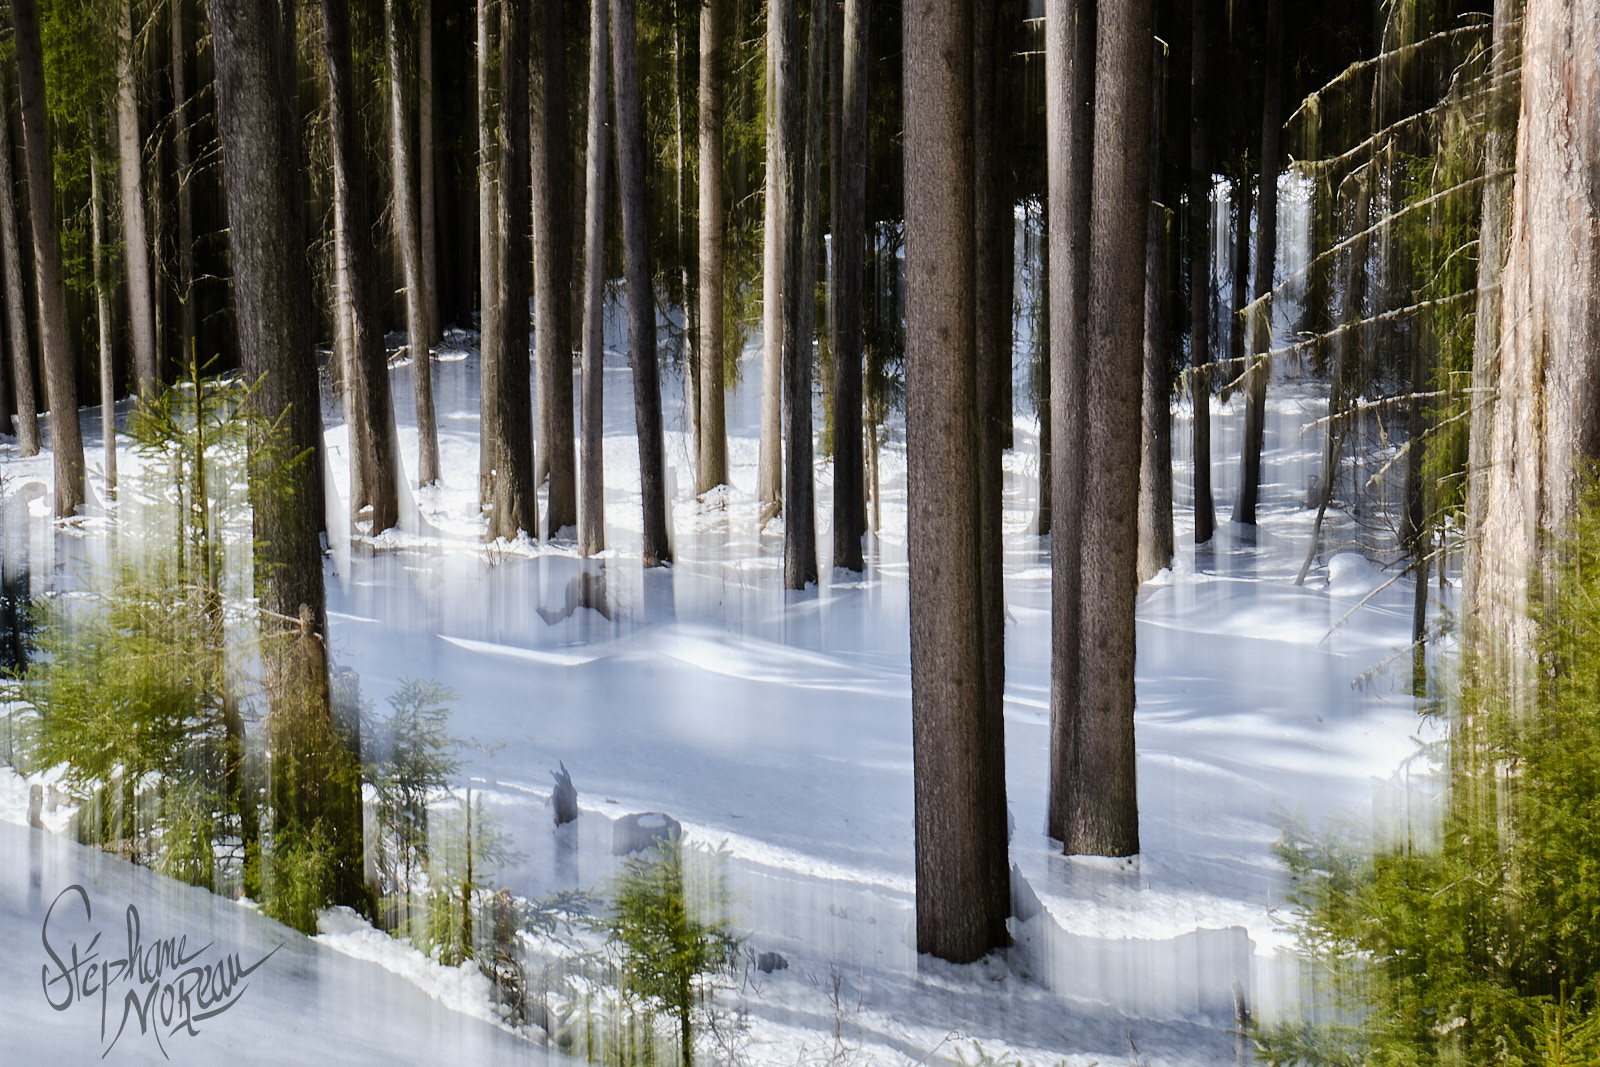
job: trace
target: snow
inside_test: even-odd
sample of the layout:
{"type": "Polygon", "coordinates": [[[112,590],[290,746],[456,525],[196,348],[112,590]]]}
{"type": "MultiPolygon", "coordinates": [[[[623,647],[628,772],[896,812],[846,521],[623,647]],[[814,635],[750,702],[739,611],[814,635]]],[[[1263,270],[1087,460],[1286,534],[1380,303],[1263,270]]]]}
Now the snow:
{"type": "MultiPolygon", "coordinates": [[[[753,1063],[794,1063],[840,1055],[851,1063],[899,1065],[985,1053],[1035,1063],[1235,1063],[1234,983],[1257,1018],[1270,1018],[1300,995],[1273,846],[1282,813],[1409,812],[1408,765],[1426,728],[1408,691],[1409,671],[1368,673],[1410,641],[1413,586],[1354,550],[1348,517],[1329,515],[1332,556],[1296,586],[1314,515],[1308,489],[1320,473],[1322,386],[1278,378],[1269,403],[1261,528],[1254,535],[1225,521],[1234,483],[1231,458],[1214,470],[1220,529],[1210,545],[1191,544],[1186,404],[1174,410],[1178,555],[1139,592],[1137,741],[1142,853],[1131,863],[1063,857],[1044,834],[1049,734],[1049,545],[1036,536],[1037,423],[1020,411],[1005,481],[1007,791],[1012,817],[1016,947],[964,968],[916,956],[903,427],[894,425],[882,455],[883,531],[870,536],[864,575],[830,568],[831,465],[816,464],[821,582],[801,593],[782,589],[780,521],[762,526],[755,492],[760,349],[748,344],[728,403],[730,486],[696,501],[679,372],[662,368],[676,564],[643,570],[631,385],[617,316],[607,332],[605,427],[607,552],[587,565],[569,541],[484,542],[477,496],[477,362],[473,335],[450,336],[434,369],[443,479],[403,505],[403,529],[337,546],[329,562],[330,648],[378,707],[401,676],[435,678],[457,691],[451,731],[470,740],[462,773],[519,854],[497,879],[520,896],[602,886],[615,869],[610,824],[627,813],[664,812],[681,821],[689,843],[724,848],[736,922],[752,952],[782,951],[791,967],[767,976],[749,969],[722,1002],[748,1013],[741,1051],[753,1063]],[[552,827],[547,770],[570,768],[582,813],[570,828],[552,827]],[[610,613],[580,606],[578,583],[586,565],[603,573],[610,613]]],[[[179,925],[251,950],[287,941],[245,1000],[216,1027],[170,1051],[178,1059],[230,1049],[261,1058],[508,1062],[531,1047],[494,1024],[485,981],[473,970],[447,968],[337,912],[325,913],[320,937],[303,940],[247,910],[52,836],[22,829],[27,784],[0,771],[0,930],[14,946],[36,945],[42,909],[64,885],[91,880],[113,910],[135,899],[152,927],[179,925]]],[[[69,528],[48,524],[49,457],[24,461],[3,443],[8,554],[26,543],[39,590],[93,559],[104,520],[92,516],[69,528]]],[[[36,948],[0,960],[0,1048],[46,1058],[99,1055],[92,1027],[65,1024],[41,1001],[36,948]]],[[[336,519],[348,488],[348,435],[330,402],[327,433],[336,519]]],[[[411,364],[392,368],[403,459],[416,464],[411,364]]],[[[1240,398],[1213,407],[1215,456],[1236,456],[1240,398]]]]}

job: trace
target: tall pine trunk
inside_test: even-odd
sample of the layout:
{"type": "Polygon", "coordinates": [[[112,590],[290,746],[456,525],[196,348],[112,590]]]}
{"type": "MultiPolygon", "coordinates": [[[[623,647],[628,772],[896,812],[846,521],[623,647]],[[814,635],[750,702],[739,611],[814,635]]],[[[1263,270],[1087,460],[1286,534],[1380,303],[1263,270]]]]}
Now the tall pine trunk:
{"type": "Polygon", "coordinates": [[[12,171],[12,143],[9,118],[9,89],[4,79],[0,77],[0,255],[3,269],[7,340],[11,363],[11,380],[14,394],[19,451],[24,458],[36,455],[41,448],[33,353],[29,340],[19,227],[16,218],[16,186],[12,171]]]}
{"type": "Polygon", "coordinates": [[[571,293],[573,282],[571,187],[572,166],[567,107],[565,0],[540,0],[543,44],[540,72],[538,139],[534,162],[538,194],[533,203],[537,365],[539,406],[538,467],[548,469],[549,485],[547,522],[550,535],[578,523],[573,414],[571,293]]]}
{"type": "Polygon", "coordinates": [[[188,48],[185,24],[184,0],[169,0],[169,25],[171,41],[171,76],[173,92],[173,157],[176,186],[177,240],[176,258],[177,266],[176,288],[179,305],[180,368],[197,357],[198,309],[194,294],[195,268],[194,245],[194,195],[189,123],[191,114],[189,106],[186,67],[188,48]]]}
{"type": "MultiPolygon", "coordinates": [[[[1152,115],[1150,145],[1151,196],[1147,211],[1143,348],[1142,420],[1139,510],[1139,553],[1136,578],[1142,582],[1170,565],[1174,550],[1172,477],[1170,360],[1167,325],[1167,209],[1156,197],[1161,185],[1161,134],[1164,118],[1165,76],[1152,77],[1152,115]]],[[[1152,59],[1158,72],[1163,70],[1163,46],[1156,40],[1152,59]]]]}
{"type": "Polygon", "coordinates": [[[582,499],[579,514],[579,549],[586,557],[605,550],[603,441],[604,435],[604,358],[605,242],[607,151],[606,139],[608,46],[608,5],[606,0],[591,0],[588,115],[586,163],[586,203],[582,361],[582,499]]]}
{"type": "Polygon", "coordinates": [[[76,361],[67,324],[61,249],[56,229],[55,194],[45,106],[45,85],[36,0],[14,0],[12,8],[33,246],[41,346],[43,352],[54,461],[54,512],[57,518],[71,518],[85,499],[83,446],[79,421],[76,361]]]}
{"type": "Polygon", "coordinates": [[[864,570],[862,544],[867,526],[864,479],[863,426],[864,297],[866,238],[867,39],[871,0],[844,0],[841,91],[836,107],[840,125],[839,151],[830,164],[833,241],[833,287],[830,295],[833,317],[834,411],[833,565],[857,571],[864,570]]]}
{"type": "Polygon", "coordinates": [[[616,100],[616,138],[628,307],[629,339],[633,372],[635,416],[640,462],[643,523],[643,557],[646,567],[670,562],[665,493],[664,448],[656,347],[655,303],[647,226],[645,133],[641,107],[634,0],[611,0],[613,76],[616,100]]]}
{"type": "Polygon", "coordinates": [[[781,512],[783,460],[781,440],[785,288],[787,277],[788,252],[785,239],[790,230],[795,190],[789,185],[794,135],[786,121],[790,97],[795,94],[794,71],[797,24],[797,0],[768,0],[767,52],[766,191],[763,239],[763,362],[758,470],[758,490],[763,522],[781,512]]]}
{"type": "Polygon", "coordinates": [[[908,6],[904,22],[906,225],[906,402],[917,927],[917,950],[955,962],[971,962],[1003,942],[1009,898],[1003,775],[996,780],[985,754],[999,742],[988,709],[986,616],[982,600],[982,539],[979,512],[980,446],[975,371],[972,8],[960,0],[908,6]]]}
{"type": "Polygon", "coordinates": [[[494,45],[492,17],[493,0],[478,0],[477,13],[476,111],[478,124],[478,182],[480,349],[480,505],[492,506],[496,474],[500,461],[501,437],[498,386],[504,356],[503,335],[500,327],[499,286],[500,241],[498,185],[498,156],[493,98],[490,90],[491,56],[494,45]]]}
{"type": "Polygon", "coordinates": [[[784,295],[784,422],[786,453],[785,488],[785,587],[800,590],[816,578],[812,403],[816,269],[819,225],[821,117],[825,80],[826,28],[826,0],[811,0],[805,97],[791,93],[785,100],[783,121],[789,132],[790,147],[786,183],[798,211],[791,214],[784,238],[788,263],[784,295]]]}
{"type": "Polygon", "coordinates": [[[728,481],[724,378],[725,316],[724,299],[724,253],[726,238],[724,177],[723,100],[724,56],[723,0],[702,0],[700,11],[699,98],[699,398],[699,445],[697,459],[696,492],[702,494],[728,481]]]}
{"type": "Polygon", "coordinates": [[[1209,11],[1213,0],[1193,0],[1191,72],[1189,223],[1190,339],[1191,393],[1193,400],[1193,461],[1195,544],[1209,543],[1215,528],[1215,512],[1211,482],[1210,377],[1211,319],[1210,226],[1212,178],[1207,136],[1209,11]]]}
{"type": "Polygon", "coordinates": [[[91,202],[92,279],[95,292],[104,477],[108,494],[114,495],[117,487],[117,460],[116,447],[114,358],[111,336],[112,331],[110,281],[106,278],[103,216],[105,208],[100,171],[98,123],[95,108],[91,106],[89,159],[91,202]]]}
{"type": "Polygon", "coordinates": [[[420,272],[423,316],[426,330],[425,342],[430,348],[438,344],[442,337],[440,305],[438,291],[438,261],[436,171],[440,148],[435,135],[437,97],[434,43],[434,17],[432,0],[418,0],[419,57],[418,62],[418,168],[420,272]]]}
{"type": "Polygon", "coordinates": [[[125,269],[128,283],[129,321],[134,361],[136,392],[143,394],[154,389],[158,381],[153,284],[145,216],[146,201],[143,186],[143,166],[136,91],[131,0],[122,0],[117,31],[116,72],[117,143],[121,194],[125,269]]]}

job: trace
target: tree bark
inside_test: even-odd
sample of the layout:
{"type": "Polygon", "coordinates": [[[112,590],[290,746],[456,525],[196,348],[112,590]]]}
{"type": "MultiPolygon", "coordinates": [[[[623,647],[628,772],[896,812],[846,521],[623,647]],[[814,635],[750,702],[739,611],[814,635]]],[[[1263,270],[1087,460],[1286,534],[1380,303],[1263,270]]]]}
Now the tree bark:
{"type": "Polygon", "coordinates": [[[157,387],[158,377],[154,323],[154,297],[145,214],[146,201],[143,188],[143,165],[136,93],[131,0],[122,0],[118,18],[116,59],[117,75],[117,140],[123,223],[124,261],[128,286],[130,330],[134,362],[136,392],[142,395],[157,387]]]}
{"type": "Polygon", "coordinates": [[[785,509],[785,587],[798,590],[816,579],[812,398],[815,322],[815,290],[820,198],[821,113],[825,82],[826,28],[826,0],[811,0],[804,107],[798,93],[784,99],[784,125],[791,131],[787,183],[791,196],[797,193],[799,211],[791,214],[785,236],[788,264],[784,298],[784,423],[786,450],[785,509]]]}
{"type": "Polygon", "coordinates": [[[398,443],[375,282],[377,275],[364,162],[355,127],[353,58],[348,9],[340,0],[321,0],[335,225],[340,254],[338,288],[342,297],[338,312],[348,344],[347,366],[351,377],[344,385],[351,395],[350,413],[352,486],[351,517],[365,504],[373,506],[371,532],[374,536],[398,524],[398,443]],[[359,483],[363,499],[358,499],[355,488],[359,483]]]}
{"type": "Polygon", "coordinates": [[[586,222],[584,264],[584,317],[582,363],[582,501],[579,513],[579,548],[585,556],[605,550],[603,451],[603,415],[604,360],[603,335],[607,148],[606,139],[608,43],[608,6],[605,0],[593,0],[591,5],[586,182],[586,222]]]}
{"type": "Polygon", "coordinates": [[[1243,326],[1249,339],[1250,365],[1248,372],[1240,488],[1234,515],[1235,523],[1255,525],[1259,497],[1267,388],[1270,378],[1271,323],[1273,278],[1276,265],[1277,213],[1277,189],[1282,150],[1282,79],[1283,49],[1282,0],[1268,0],[1267,33],[1268,39],[1264,88],[1257,240],[1255,258],[1254,297],[1257,305],[1243,326]]]}
{"type": "Polygon", "coordinates": [[[494,47],[492,10],[493,0],[477,0],[476,106],[478,123],[478,195],[480,307],[480,505],[492,507],[497,472],[500,464],[503,432],[500,423],[499,382],[505,355],[504,336],[500,323],[500,247],[497,130],[490,84],[492,51],[494,47]]]}
{"type": "Polygon", "coordinates": [[[904,26],[906,191],[907,457],[918,950],[955,962],[971,962],[1004,941],[1009,871],[1003,814],[1004,779],[993,780],[986,754],[997,741],[988,711],[978,482],[980,452],[975,371],[972,8],[958,0],[908,6],[904,26]]]}
{"type": "Polygon", "coordinates": [[[56,230],[55,193],[44,100],[45,85],[36,0],[14,0],[12,8],[17,59],[20,105],[29,196],[41,344],[44,356],[47,398],[51,415],[51,443],[54,456],[54,512],[57,518],[73,517],[84,500],[84,457],[79,417],[75,358],[67,326],[61,249],[56,230]]]}
{"type": "Polygon", "coordinates": [[[185,25],[184,0],[170,0],[171,72],[173,92],[173,149],[177,210],[177,296],[179,303],[180,343],[180,366],[197,357],[198,310],[194,295],[195,266],[194,245],[194,195],[189,123],[190,119],[186,65],[188,47],[185,25]]]}
{"type": "Polygon", "coordinates": [[[1517,175],[1512,196],[1509,251],[1502,282],[1501,351],[1485,514],[1479,545],[1477,604],[1481,636],[1503,643],[1513,655],[1534,649],[1534,624],[1529,614],[1532,574],[1552,574],[1544,561],[1570,531],[1586,481],[1587,460],[1600,458],[1600,292],[1600,185],[1595,180],[1594,161],[1600,157],[1600,0],[1528,0],[1524,17],[1521,108],[1517,132],[1517,175]]]}
{"type": "Polygon", "coordinates": [[[0,247],[3,263],[7,336],[11,360],[11,380],[14,392],[19,452],[24,458],[36,455],[41,447],[33,355],[29,340],[19,227],[16,218],[16,187],[12,172],[12,147],[9,118],[9,88],[0,79],[0,247]]]}
{"type": "MultiPolygon", "coordinates": [[[[257,592],[268,632],[299,633],[292,645],[278,637],[267,645],[273,721],[308,724],[323,736],[339,736],[346,746],[337,753],[322,750],[274,754],[279,831],[294,822],[307,834],[319,822],[331,836],[335,903],[361,904],[364,899],[359,784],[358,757],[332,722],[325,649],[326,617],[319,535],[321,492],[275,492],[272,482],[281,477],[281,455],[299,456],[320,470],[320,406],[310,330],[304,217],[298,188],[298,117],[288,91],[295,83],[286,73],[293,45],[265,7],[245,0],[210,0],[211,38],[216,67],[217,120],[223,148],[235,309],[246,376],[260,382],[252,398],[257,413],[280,427],[275,447],[254,447],[250,483],[257,554],[257,592]],[[343,758],[347,774],[328,775],[327,767],[343,758]],[[284,618],[300,620],[285,629],[284,618]]],[[[300,485],[321,486],[303,470],[300,485]]]]}
{"type": "Polygon", "coordinates": [[[1093,373],[1085,375],[1085,440],[1094,442],[1095,462],[1086,465],[1082,527],[1082,586],[1076,791],[1064,841],[1067,853],[1130,857],[1139,851],[1134,734],[1135,605],[1144,275],[1149,187],[1149,148],[1152,0],[1106,0],[1100,5],[1097,29],[1095,129],[1118,132],[1120,141],[1102,136],[1095,147],[1092,193],[1088,349],[1098,355],[1093,373]]]}
{"type": "Polygon", "coordinates": [[[864,305],[866,233],[867,43],[870,21],[870,0],[844,0],[841,97],[837,107],[840,118],[839,151],[830,165],[833,242],[833,288],[830,296],[833,310],[834,418],[833,565],[860,572],[864,569],[862,543],[867,527],[865,499],[862,413],[863,407],[864,305]]]}
{"type": "MultiPolygon", "coordinates": [[[[1174,551],[1171,438],[1171,393],[1167,322],[1167,208],[1156,199],[1161,177],[1161,130],[1164,123],[1164,77],[1153,77],[1150,167],[1151,196],[1147,211],[1143,347],[1142,419],[1137,578],[1141,583],[1170,565],[1174,551]]],[[[1162,45],[1159,41],[1153,43],[1155,70],[1161,70],[1162,45]]]]}
{"type": "Polygon", "coordinates": [[[420,271],[423,315],[426,329],[425,344],[432,349],[442,338],[438,284],[436,220],[437,210],[436,175],[436,154],[439,147],[435,137],[436,75],[432,0],[418,0],[419,53],[418,70],[418,171],[420,271]]]}
{"type": "Polygon", "coordinates": [[[793,211],[793,190],[788,186],[792,135],[784,120],[794,88],[795,38],[797,34],[797,0],[768,0],[767,52],[766,192],[763,240],[763,366],[758,485],[763,522],[781,513],[783,461],[781,437],[785,287],[788,257],[784,239],[790,230],[793,211]]]}
{"type": "Polygon", "coordinates": [[[490,536],[514,539],[522,532],[536,539],[539,530],[533,456],[533,422],[529,346],[529,301],[532,287],[530,126],[528,121],[530,0],[501,0],[499,144],[499,245],[497,319],[501,357],[496,390],[501,435],[490,536]]]}
{"type": "Polygon", "coordinates": [[[724,279],[725,216],[723,116],[724,47],[723,0],[702,0],[700,10],[699,123],[699,361],[699,439],[696,492],[702,494],[728,481],[727,460],[724,347],[725,339],[724,279]]]}
{"type": "Polygon", "coordinates": [[[1195,544],[1209,543],[1216,527],[1211,479],[1210,376],[1211,318],[1210,225],[1212,179],[1207,137],[1209,12],[1213,0],[1193,0],[1191,77],[1189,221],[1190,343],[1194,482],[1195,544]]]}
{"type": "Polygon", "coordinates": [[[439,481],[439,452],[432,388],[431,350],[422,273],[418,195],[414,182],[415,162],[410,141],[406,99],[407,65],[403,62],[400,27],[394,0],[385,0],[386,49],[390,88],[390,128],[397,236],[403,265],[408,346],[411,354],[419,442],[418,485],[427,486],[439,481]]]}
{"type": "Polygon", "coordinates": [[[643,560],[647,567],[671,562],[665,506],[664,447],[656,350],[655,304],[647,229],[646,161],[641,107],[634,0],[611,0],[614,86],[616,97],[616,138],[618,166],[636,424],[640,462],[643,521],[643,560]]]}
{"type": "Polygon", "coordinates": [[[567,107],[565,0],[541,0],[543,55],[540,74],[540,134],[535,159],[538,195],[533,206],[538,393],[540,409],[539,466],[549,469],[548,523],[550,535],[578,523],[573,414],[571,293],[573,282],[571,187],[572,166],[567,107]]]}
{"type": "Polygon", "coordinates": [[[1048,129],[1049,236],[1050,524],[1052,570],[1051,769],[1047,830],[1050,836],[1070,843],[1080,791],[1080,632],[1082,628],[1082,554],[1080,544],[1083,510],[1087,356],[1088,348],[1090,216],[1095,94],[1096,30],[1099,4],[1092,0],[1055,0],[1046,9],[1046,109],[1048,129]]]}
{"type": "Polygon", "coordinates": [[[108,494],[114,496],[117,484],[114,359],[111,337],[111,305],[110,290],[105,268],[103,215],[104,209],[99,162],[99,133],[95,107],[91,105],[89,118],[90,126],[89,158],[91,202],[92,279],[95,290],[104,475],[108,494]]]}

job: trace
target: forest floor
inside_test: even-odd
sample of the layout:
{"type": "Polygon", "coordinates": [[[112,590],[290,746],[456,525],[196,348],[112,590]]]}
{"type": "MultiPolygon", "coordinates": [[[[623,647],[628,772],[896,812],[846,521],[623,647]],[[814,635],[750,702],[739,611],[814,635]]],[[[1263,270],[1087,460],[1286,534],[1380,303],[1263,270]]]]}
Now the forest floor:
{"type": "MultiPolygon", "coordinates": [[[[769,976],[747,966],[717,1000],[739,1026],[730,1046],[751,1063],[896,1065],[1001,1059],[1043,1064],[1237,1063],[1237,1006],[1269,1020],[1302,997],[1275,843],[1281,818],[1349,816],[1383,826],[1416,816],[1408,769],[1429,729],[1409,691],[1413,584],[1353,552],[1323,552],[1304,587],[1293,583],[1310,539],[1324,384],[1278,381],[1269,402],[1262,523],[1252,539],[1224,520],[1210,546],[1192,545],[1186,408],[1175,412],[1178,555],[1139,592],[1137,741],[1142,854],[1130,863],[1062,858],[1043,832],[1048,776],[1049,543],[1035,532],[1037,426],[1022,412],[1006,462],[1007,792],[1012,814],[1016,946],[966,968],[931,964],[914,953],[912,791],[903,426],[894,424],[883,452],[882,522],[863,575],[829,569],[831,465],[816,465],[821,582],[800,594],[782,589],[781,521],[760,526],[755,490],[760,361],[749,347],[727,404],[731,487],[696,501],[680,378],[663,374],[675,565],[642,570],[631,382],[617,321],[608,330],[605,435],[608,616],[577,604],[581,559],[570,541],[484,545],[477,503],[477,338],[452,333],[435,364],[443,483],[413,494],[402,528],[374,539],[331,534],[328,581],[331,648],[379,708],[400,677],[434,678],[456,690],[451,732],[468,739],[461,776],[497,818],[515,854],[493,879],[523,897],[601,885],[615,871],[610,824],[626,812],[663,811],[682,821],[689,842],[724,848],[735,924],[752,952],[782,952],[790,966],[769,976]],[[582,812],[575,827],[555,831],[546,799],[558,760],[572,772],[582,812]]],[[[176,927],[249,951],[286,942],[239,1006],[207,1033],[166,1049],[179,1062],[227,1048],[254,1061],[362,1049],[361,1060],[497,1062],[528,1054],[528,1045],[490,1023],[487,987],[330,912],[316,940],[286,932],[248,910],[67,842],[5,825],[26,822],[26,782],[0,770],[0,939],[36,947],[45,908],[68,883],[84,883],[115,912],[136,900],[151,930],[176,927]]],[[[49,456],[23,461],[3,442],[7,551],[28,551],[36,590],[69,582],[105,528],[93,517],[66,531],[48,522],[49,456]]],[[[77,1057],[105,1048],[94,1028],[48,1010],[39,983],[39,948],[0,954],[0,1048],[77,1057]]],[[[1219,520],[1231,509],[1239,403],[1213,407],[1219,520]]],[[[417,447],[408,361],[392,371],[404,458],[414,468],[417,447]]],[[[334,400],[326,403],[332,496],[348,491],[347,437],[334,400]]],[[[98,457],[98,412],[85,408],[86,452],[98,457]]],[[[1334,515],[1333,542],[1362,534],[1352,516],[1334,515]]],[[[125,1040],[114,1055],[159,1057],[153,1043],[125,1040]]]]}

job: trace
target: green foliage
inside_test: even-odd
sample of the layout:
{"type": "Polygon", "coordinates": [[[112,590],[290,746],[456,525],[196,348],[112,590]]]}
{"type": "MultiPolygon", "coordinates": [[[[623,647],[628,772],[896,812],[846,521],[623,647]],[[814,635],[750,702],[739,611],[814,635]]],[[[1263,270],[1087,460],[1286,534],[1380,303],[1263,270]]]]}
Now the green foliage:
{"type": "Polygon", "coordinates": [[[1600,802],[1600,618],[1592,609],[1600,590],[1600,495],[1590,494],[1572,540],[1547,584],[1538,615],[1542,637],[1537,663],[1504,668],[1475,663],[1478,679],[1454,697],[1449,742],[1437,755],[1448,798],[1437,848],[1377,847],[1344,826],[1314,836],[1298,821],[1288,826],[1278,852],[1291,872],[1302,949],[1355,1026],[1345,1031],[1293,1025],[1262,1035],[1269,1063],[1339,1063],[1351,1048],[1367,1063],[1557,1064],[1593,1062],[1600,1052],[1600,829],[1592,816],[1600,802]]]}
{"type": "Polygon", "coordinates": [[[440,805],[431,811],[426,873],[428,893],[422,915],[413,915],[400,927],[420,950],[450,967],[469,959],[492,959],[495,953],[496,923],[482,921],[486,906],[492,899],[493,875],[513,859],[508,837],[499,830],[498,819],[484,812],[482,797],[469,788],[451,804],[440,805]]]}
{"type": "Polygon", "coordinates": [[[317,934],[317,914],[332,897],[335,886],[336,865],[334,845],[319,823],[305,830],[293,826],[278,834],[272,843],[272,859],[268,874],[264,877],[262,911],[270,917],[308,935],[317,934]]]}

